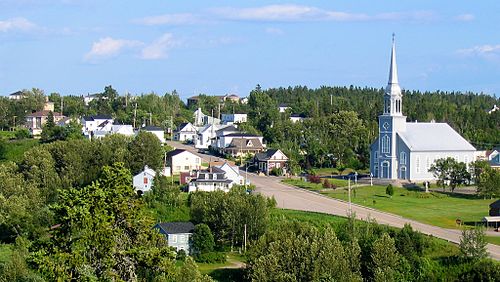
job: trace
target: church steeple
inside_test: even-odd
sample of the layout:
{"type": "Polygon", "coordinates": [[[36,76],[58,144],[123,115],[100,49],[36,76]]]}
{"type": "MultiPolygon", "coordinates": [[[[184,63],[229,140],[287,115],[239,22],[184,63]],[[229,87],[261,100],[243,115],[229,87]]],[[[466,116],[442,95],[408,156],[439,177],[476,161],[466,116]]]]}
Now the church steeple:
{"type": "Polygon", "coordinates": [[[391,60],[390,65],[389,78],[387,86],[385,90],[384,101],[384,114],[389,115],[402,115],[402,102],[401,104],[402,94],[401,89],[399,85],[396,58],[395,34],[393,33],[392,39],[391,60]]]}

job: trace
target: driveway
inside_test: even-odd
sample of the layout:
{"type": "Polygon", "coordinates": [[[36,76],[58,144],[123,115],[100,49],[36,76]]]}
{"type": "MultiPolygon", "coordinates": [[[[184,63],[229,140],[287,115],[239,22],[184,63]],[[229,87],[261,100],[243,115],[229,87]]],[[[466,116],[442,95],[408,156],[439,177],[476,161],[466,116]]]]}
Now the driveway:
{"type": "MultiPolygon", "coordinates": [[[[258,176],[256,174],[248,173],[248,178],[252,184],[256,185],[256,191],[268,197],[274,197],[276,199],[278,207],[283,208],[296,210],[317,212],[341,216],[348,216],[349,204],[343,201],[338,200],[313,192],[289,186],[281,183],[281,178],[276,177],[258,176]]],[[[351,204],[351,210],[356,214],[356,218],[363,220],[369,219],[375,219],[377,223],[384,224],[395,227],[402,228],[407,222],[415,229],[425,234],[434,236],[457,244],[460,242],[461,230],[447,229],[425,224],[396,215],[353,204],[351,204]]],[[[197,150],[191,146],[181,144],[177,142],[169,142],[169,145],[182,149],[186,149],[200,156],[206,161],[210,159],[209,155],[197,153],[197,150]]],[[[487,249],[493,259],[500,260],[500,246],[488,244],[487,249]]],[[[245,174],[244,169],[240,173],[245,174]]]]}

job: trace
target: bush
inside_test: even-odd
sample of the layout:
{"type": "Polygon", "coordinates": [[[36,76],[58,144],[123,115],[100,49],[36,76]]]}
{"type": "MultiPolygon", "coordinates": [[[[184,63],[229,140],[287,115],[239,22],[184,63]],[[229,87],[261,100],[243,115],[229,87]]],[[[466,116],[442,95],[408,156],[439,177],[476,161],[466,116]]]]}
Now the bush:
{"type": "Polygon", "coordinates": [[[283,175],[283,169],[281,168],[275,168],[277,167],[273,168],[270,172],[270,175],[281,176],[283,175]]]}
{"type": "Polygon", "coordinates": [[[185,250],[180,249],[182,250],[177,251],[176,260],[181,261],[185,261],[186,257],[186,253],[185,250]]]}
{"type": "Polygon", "coordinates": [[[391,198],[394,194],[394,189],[392,185],[390,183],[386,188],[386,194],[390,196],[391,198]]]}
{"type": "Polygon", "coordinates": [[[308,175],[307,179],[308,181],[309,182],[318,184],[321,183],[321,178],[319,176],[313,175],[308,175]]]}
{"type": "Polygon", "coordinates": [[[323,184],[323,188],[328,189],[336,189],[337,187],[337,186],[329,181],[330,180],[324,179],[322,186],[323,184]]]}
{"type": "Polygon", "coordinates": [[[30,133],[28,129],[24,128],[17,128],[15,132],[15,138],[19,140],[21,139],[25,139],[30,137],[30,133]]]}
{"type": "Polygon", "coordinates": [[[221,252],[209,252],[207,253],[199,254],[194,257],[196,262],[201,263],[222,263],[226,262],[226,257],[225,253],[221,252]]]}

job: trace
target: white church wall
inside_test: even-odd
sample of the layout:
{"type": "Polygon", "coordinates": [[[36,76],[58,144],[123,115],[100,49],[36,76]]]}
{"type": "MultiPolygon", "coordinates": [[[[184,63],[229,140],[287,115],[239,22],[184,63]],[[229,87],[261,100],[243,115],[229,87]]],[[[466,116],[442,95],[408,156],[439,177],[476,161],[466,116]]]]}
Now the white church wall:
{"type": "Polygon", "coordinates": [[[437,180],[432,173],[428,171],[434,162],[438,159],[444,158],[451,157],[460,162],[464,162],[468,165],[475,160],[474,159],[475,151],[430,151],[428,152],[412,152],[410,158],[411,163],[410,170],[410,181],[437,180]]]}

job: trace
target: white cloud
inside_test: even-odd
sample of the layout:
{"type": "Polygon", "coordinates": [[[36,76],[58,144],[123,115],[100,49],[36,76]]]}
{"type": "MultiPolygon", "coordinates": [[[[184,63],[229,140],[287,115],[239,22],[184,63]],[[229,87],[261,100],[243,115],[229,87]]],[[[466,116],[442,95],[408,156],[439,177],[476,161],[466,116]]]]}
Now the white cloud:
{"type": "Polygon", "coordinates": [[[455,19],[459,21],[465,21],[463,22],[473,21],[475,18],[475,16],[471,14],[462,14],[455,17],[455,19]]]}
{"type": "Polygon", "coordinates": [[[132,40],[118,39],[114,39],[110,37],[101,38],[99,41],[93,43],[91,50],[85,55],[85,60],[89,61],[93,61],[102,58],[107,58],[112,57],[117,55],[124,49],[128,48],[132,48],[143,45],[143,43],[139,41],[132,40]]]}
{"type": "Polygon", "coordinates": [[[17,18],[13,18],[2,21],[0,21],[0,32],[19,31],[29,31],[33,30],[37,28],[37,26],[26,18],[19,17],[17,18]]]}
{"type": "Polygon", "coordinates": [[[171,33],[164,34],[153,42],[142,49],[141,56],[142,59],[152,60],[159,59],[168,58],[168,51],[172,48],[177,46],[181,43],[174,39],[171,33]]]}
{"type": "Polygon", "coordinates": [[[222,19],[244,21],[277,21],[282,22],[305,21],[358,21],[381,20],[386,20],[390,21],[399,20],[426,21],[436,19],[435,13],[428,11],[405,12],[385,13],[373,15],[369,15],[362,13],[355,13],[327,10],[312,6],[297,5],[289,4],[282,5],[272,5],[250,8],[237,8],[229,7],[212,9],[211,12],[222,19]]]}
{"type": "Polygon", "coordinates": [[[178,14],[168,14],[155,16],[146,17],[133,21],[140,24],[152,26],[153,25],[187,25],[200,23],[203,21],[199,17],[193,14],[187,13],[182,13],[178,14]]]}
{"type": "Polygon", "coordinates": [[[487,44],[485,45],[481,45],[475,46],[471,48],[457,50],[457,54],[461,56],[468,57],[476,57],[484,59],[489,61],[496,62],[500,61],[500,44],[495,45],[491,45],[487,44]]]}
{"type": "Polygon", "coordinates": [[[266,33],[274,35],[283,35],[284,33],[284,31],[282,29],[273,27],[267,27],[265,30],[266,33]]]}

